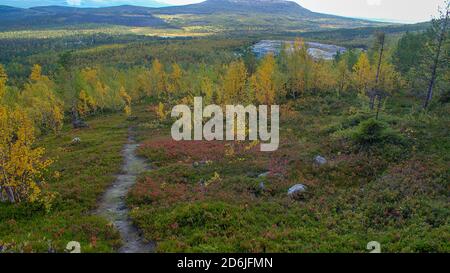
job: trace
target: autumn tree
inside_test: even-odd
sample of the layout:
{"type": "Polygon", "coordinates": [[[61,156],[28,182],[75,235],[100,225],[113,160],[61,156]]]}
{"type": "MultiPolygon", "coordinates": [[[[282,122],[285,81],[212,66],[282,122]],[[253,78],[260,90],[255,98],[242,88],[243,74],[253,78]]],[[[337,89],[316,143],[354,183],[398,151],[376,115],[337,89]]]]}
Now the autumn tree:
{"type": "Polygon", "coordinates": [[[148,79],[151,79],[151,71],[147,69],[144,70],[138,73],[137,78],[137,89],[139,96],[138,94],[139,99],[148,96],[150,96],[152,92],[152,82],[148,79]]]}
{"type": "Polygon", "coordinates": [[[204,103],[207,104],[211,104],[216,102],[213,82],[212,81],[209,77],[205,76],[203,76],[200,81],[200,87],[202,94],[202,95],[204,98],[204,103]]]}
{"type": "Polygon", "coordinates": [[[132,99],[128,94],[123,86],[121,86],[119,94],[120,96],[123,100],[125,105],[123,110],[126,116],[130,116],[132,111],[131,107],[131,103],[132,99]]]}
{"type": "Polygon", "coordinates": [[[29,78],[31,79],[29,80],[36,82],[40,80],[41,80],[42,74],[42,68],[39,64],[35,64],[32,69],[32,71],[29,78]]]}
{"type": "Polygon", "coordinates": [[[84,117],[95,111],[97,106],[95,99],[91,96],[84,90],[81,90],[79,94],[77,106],[77,110],[80,116],[84,117]]]}
{"type": "Polygon", "coordinates": [[[163,103],[161,102],[160,101],[157,107],[155,107],[155,112],[159,121],[162,122],[164,122],[167,118],[168,114],[169,113],[165,111],[165,107],[163,103]]]}
{"type": "Polygon", "coordinates": [[[311,79],[310,90],[317,93],[320,92],[326,92],[330,90],[336,86],[336,76],[332,69],[334,69],[331,62],[326,61],[322,60],[317,60],[312,63],[312,68],[311,79]]]}
{"type": "Polygon", "coordinates": [[[228,104],[235,103],[242,103],[251,100],[248,95],[246,87],[247,79],[247,71],[244,62],[241,60],[230,63],[223,78],[223,86],[222,84],[223,92],[223,96],[224,102],[228,104]]]}
{"type": "Polygon", "coordinates": [[[101,81],[99,75],[99,70],[94,68],[86,68],[81,70],[79,76],[77,84],[77,88],[80,90],[78,94],[77,107],[80,116],[85,116],[92,112],[94,112],[99,108],[102,112],[107,106],[107,91],[105,85],[101,81]]]}
{"type": "Polygon", "coordinates": [[[262,60],[260,64],[257,68],[255,74],[251,78],[251,88],[254,89],[256,99],[260,104],[271,105],[275,103],[276,95],[276,81],[275,77],[276,71],[276,66],[275,59],[273,54],[267,54],[262,60]]]}
{"type": "Polygon", "coordinates": [[[291,97],[295,99],[304,92],[310,90],[312,82],[313,61],[312,57],[308,54],[308,50],[306,45],[302,39],[296,39],[291,48],[289,45],[283,50],[288,51],[282,54],[288,59],[285,61],[287,72],[286,70],[287,78],[287,88],[289,92],[291,97]]]}
{"type": "Polygon", "coordinates": [[[352,76],[354,85],[358,92],[363,95],[367,95],[367,93],[371,87],[372,82],[373,80],[371,64],[370,65],[369,59],[366,53],[361,53],[359,58],[357,62],[354,66],[353,68],[353,72],[352,76]]]}
{"type": "Polygon", "coordinates": [[[52,131],[56,133],[60,131],[63,124],[64,112],[63,103],[57,96],[55,90],[55,85],[48,77],[41,74],[41,68],[39,65],[35,65],[30,75],[28,83],[24,85],[24,90],[20,93],[19,102],[33,119],[35,125],[43,131],[52,131]]]}
{"type": "Polygon", "coordinates": [[[344,92],[346,92],[350,84],[351,80],[351,74],[349,70],[348,69],[347,61],[345,58],[341,58],[337,63],[335,69],[336,76],[337,92],[338,96],[339,96],[344,92]]]}
{"type": "Polygon", "coordinates": [[[148,95],[156,95],[159,97],[166,96],[167,94],[167,76],[164,70],[164,68],[160,61],[157,59],[155,59],[152,64],[152,67],[150,73],[150,77],[151,87],[150,91],[148,95]]]}
{"type": "Polygon", "coordinates": [[[167,90],[169,97],[169,98],[173,98],[177,96],[178,95],[180,95],[183,90],[182,83],[183,72],[181,68],[178,64],[174,63],[172,66],[172,70],[168,78],[169,78],[167,86],[167,90]]]}
{"type": "Polygon", "coordinates": [[[0,201],[4,202],[8,201],[12,203],[25,202],[49,201],[48,196],[42,194],[42,188],[45,182],[44,176],[52,162],[52,161],[44,158],[44,148],[35,147],[35,133],[32,121],[24,111],[18,109],[10,110],[0,105],[0,201]]]}

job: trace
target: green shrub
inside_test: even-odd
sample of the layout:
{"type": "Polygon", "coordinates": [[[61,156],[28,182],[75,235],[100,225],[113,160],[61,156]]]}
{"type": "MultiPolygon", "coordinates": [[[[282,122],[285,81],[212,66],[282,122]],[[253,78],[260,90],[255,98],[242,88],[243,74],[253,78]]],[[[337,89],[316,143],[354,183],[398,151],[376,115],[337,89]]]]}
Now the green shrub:
{"type": "Polygon", "coordinates": [[[353,132],[350,137],[357,144],[364,147],[381,144],[397,144],[401,145],[406,144],[404,137],[399,133],[391,128],[384,122],[373,119],[369,119],[369,120],[362,122],[353,132]]]}

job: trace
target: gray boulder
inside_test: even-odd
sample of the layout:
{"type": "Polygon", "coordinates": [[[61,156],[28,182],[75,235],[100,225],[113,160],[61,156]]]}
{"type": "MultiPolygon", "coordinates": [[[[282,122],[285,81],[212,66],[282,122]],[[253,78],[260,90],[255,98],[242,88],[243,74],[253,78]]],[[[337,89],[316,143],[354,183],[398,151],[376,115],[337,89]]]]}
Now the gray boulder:
{"type": "Polygon", "coordinates": [[[317,165],[321,166],[326,164],[327,163],[327,159],[319,155],[317,156],[316,156],[314,160],[317,165]]]}
{"type": "Polygon", "coordinates": [[[293,186],[288,190],[288,195],[292,197],[296,195],[297,194],[303,193],[307,191],[307,187],[305,185],[301,184],[297,184],[293,186]]]}

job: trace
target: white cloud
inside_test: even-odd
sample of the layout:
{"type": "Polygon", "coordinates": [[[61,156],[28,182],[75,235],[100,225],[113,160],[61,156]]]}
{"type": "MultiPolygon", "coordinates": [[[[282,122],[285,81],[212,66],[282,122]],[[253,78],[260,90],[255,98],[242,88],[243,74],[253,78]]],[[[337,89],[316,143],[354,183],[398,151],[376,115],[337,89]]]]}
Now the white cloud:
{"type": "Polygon", "coordinates": [[[68,0],[66,1],[68,5],[76,6],[80,6],[81,4],[81,0],[68,0]]]}
{"type": "Polygon", "coordinates": [[[161,0],[158,2],[161,2],[174,5],[181,5],[190,4],[202,2],[205,0],[161,0]]]}

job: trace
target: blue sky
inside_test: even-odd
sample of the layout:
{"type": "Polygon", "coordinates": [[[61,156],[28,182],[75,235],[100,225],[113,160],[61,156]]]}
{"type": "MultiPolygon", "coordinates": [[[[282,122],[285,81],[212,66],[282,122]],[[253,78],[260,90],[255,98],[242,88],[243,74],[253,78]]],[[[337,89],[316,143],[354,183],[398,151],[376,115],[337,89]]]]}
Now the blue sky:
{"type": "MultiPolygon", "coordinates": [[[[333,14],[351,17],[382,19],[388,19],[396,21],[412,23],[417,22],[427,21],[431,19],[432,15],[436,15],[438,6],[443,4],[445,0],[296,0],[296,2],[309,9],[318,12],[333,14]]],[[[201,0],[160,0],[172,4],[182,4],[203,2],[201,0]]]]}

